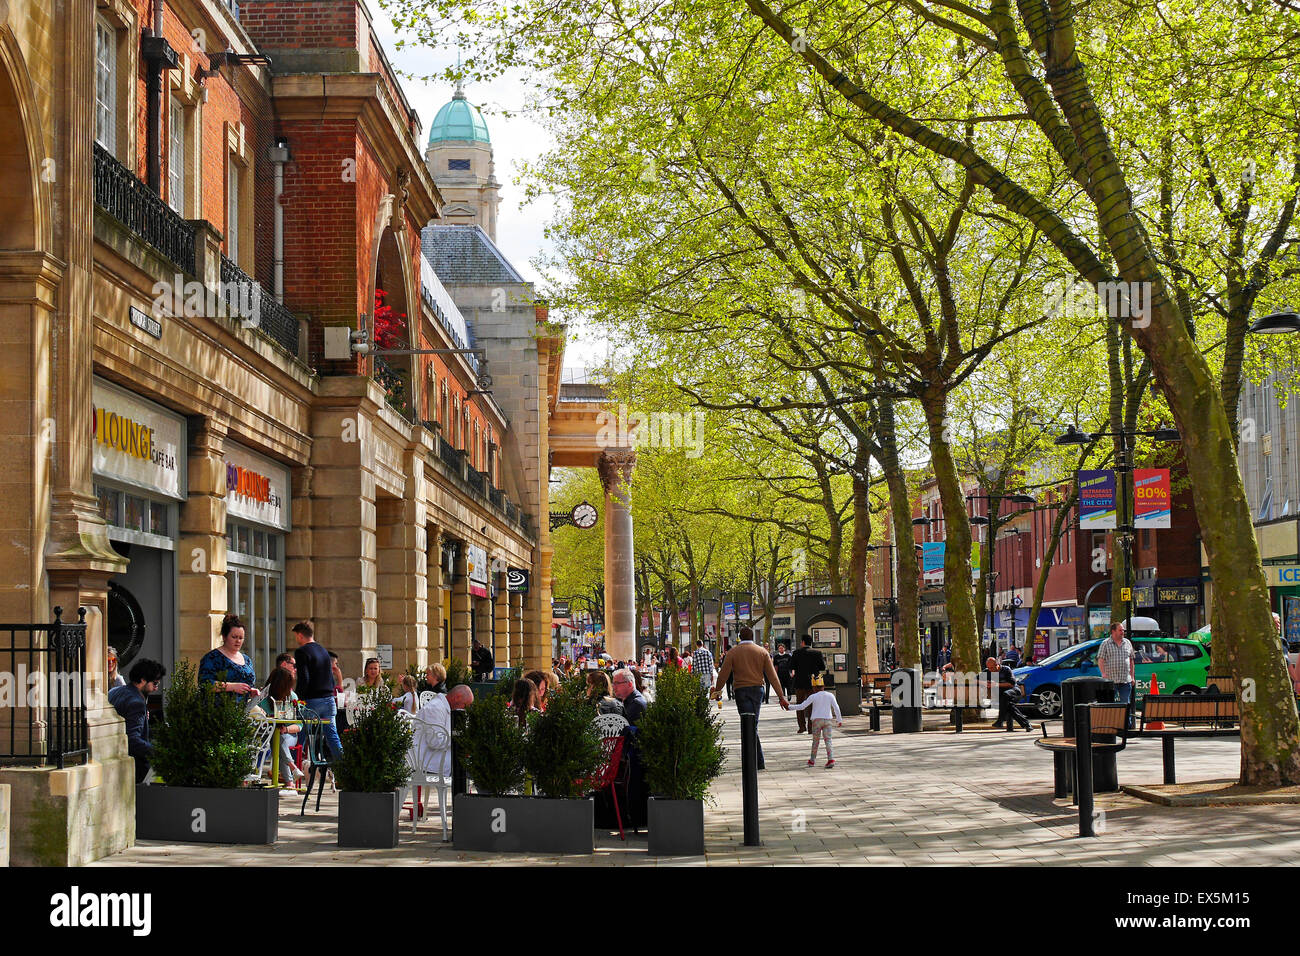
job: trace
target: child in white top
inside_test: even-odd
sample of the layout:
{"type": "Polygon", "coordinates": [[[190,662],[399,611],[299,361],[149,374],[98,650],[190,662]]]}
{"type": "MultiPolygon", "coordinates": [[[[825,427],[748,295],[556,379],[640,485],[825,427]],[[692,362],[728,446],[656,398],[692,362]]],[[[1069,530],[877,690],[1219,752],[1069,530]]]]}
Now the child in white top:
{"type": "Polygon", "coordinates": [[[812,753],[806,765],[814,767],[820,739],[825,739],[827,760],[825,766],[828,770],[835,765],[832,752],[832,717],[836,726],[842,726],[843,722],[837,699],[833,693],[825,689],[821,678],[813,678],[814,693],[803,702],[790,705],[790,710],[799,711],[811,707],[810,731],[812,738],[812,753]]]}

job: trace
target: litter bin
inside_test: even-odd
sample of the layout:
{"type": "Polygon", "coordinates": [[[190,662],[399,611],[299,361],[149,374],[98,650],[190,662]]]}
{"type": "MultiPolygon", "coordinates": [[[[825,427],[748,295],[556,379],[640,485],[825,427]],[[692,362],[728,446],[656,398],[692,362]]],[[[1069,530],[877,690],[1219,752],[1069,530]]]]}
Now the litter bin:
{"type": "MultiPolygon", "coordinates": [[[[1076,736],[1074,706],[1080,703],[1110,703],[1116,701],[1115,684],[1100,677],[1084,676],[1065,679],[1062,683],[1062,699],[1063,737],[1072,738],[1076,736]]],[[[1093,753],[1094,792],[1115,792],[1119,790],[1117,775],[1116,755],[1113,750],[1093,753]]],[[[1070,782],[1073,790],[1073,761],[1068,761],[1070,782]]]]}
{"type": "Polygon", "coordinates": [[[891,720],[893,733],[913,733],[922,731],[922,673],[920,669],[912,668],[897,668],[890,673],[891,699],[891,720]]]}

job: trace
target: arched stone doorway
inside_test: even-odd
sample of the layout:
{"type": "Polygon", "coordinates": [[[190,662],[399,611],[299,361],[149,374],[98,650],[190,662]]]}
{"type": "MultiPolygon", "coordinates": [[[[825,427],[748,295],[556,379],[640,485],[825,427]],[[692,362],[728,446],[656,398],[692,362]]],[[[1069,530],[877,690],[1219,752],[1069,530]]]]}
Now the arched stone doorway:
{"type": "MultiPolygon", "coordinates": [[[[376,246],[370,296],[374,317],[371,324],[373,340],[376,348],[420,348],[417,338],[419,297],[413,287],[411,259],[405,235],[395,232],[389,222],[385,220],[376,246]],[[391,309],[392,332],[390,342],[381,342],[381,314],[391,309]]],[[[374,361],[374,376],[387,392],[390,405],[412,421],[420,419],[420,377],[414,371],[419,367],[413,356],[375,356],[374,361]]]]}

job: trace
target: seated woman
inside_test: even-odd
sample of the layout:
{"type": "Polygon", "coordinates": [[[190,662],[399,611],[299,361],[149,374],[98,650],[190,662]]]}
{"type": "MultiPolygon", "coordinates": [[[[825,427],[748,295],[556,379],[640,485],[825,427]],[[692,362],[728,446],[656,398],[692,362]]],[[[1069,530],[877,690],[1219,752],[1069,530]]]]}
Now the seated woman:
{"type": "Polygon", "coordinates": [[[587,673],[587,700],[595,705],[598,714],[615,714],[623,716],[624,712],[622,702],[613,696],[612,685],[609,676],[602,671],[595,671],[587,673]]]}
{"type": "Polygon", "coordinates": [[[437,663],[433,663],[426,668],[425,675],[425,682],[429,685],[429,689],[438,694],[447,694],[446,679],[446,670],[443,664],[437,663]]]}
{"type": "Polygon", "coordinates": [[[393,701],[394,708],[404,711],[409,714],[414,714],[418,708],[418,698],[415,679],[409,675],[402,675],[399,679],[399,685],[403,693],[393,701]]]}
{"type": "Polygon", "coordinates": [[[521,727],[527,727],[529,714],[540,713],[538,687],[533,681],[527,678],[521,678],[515,683],[509,708],[518,721],[521,727]]]}
{"type": "Polygon", "coordinates": [[[536,686],[538,699],[537,703],[538,709],[543,713],[546,709],[548,692],[553,691],[557,688],[558,683],[550,672],[539,670],[533,670],[524,675],[525,679],[530,681],[536,686]]]}
{"type": "MultiPolygon", "coordinates": [[[[267,695],[258,704],[270,717],[278,719],[292,719],[297,717],[297,697],[293,690],[294,676],[284,668],[276,668],[273,672],[269,683],[267,695]]],[[[282,784],[292,787],[305,775],[292,762],[290,751],[297,742],[297,736],[303,730],[299,723],[281,727],[279,746],[280,752],[279,766],[282,784]]]]}

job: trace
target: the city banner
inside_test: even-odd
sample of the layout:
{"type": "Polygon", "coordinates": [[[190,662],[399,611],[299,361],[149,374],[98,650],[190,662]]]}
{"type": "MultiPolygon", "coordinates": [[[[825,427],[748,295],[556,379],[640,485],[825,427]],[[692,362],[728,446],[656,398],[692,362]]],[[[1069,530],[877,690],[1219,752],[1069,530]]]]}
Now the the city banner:
{"type": "Polygon", "coordinates": [[[923,542],[922,565],[923,576],[929,581],[941,581],[944,570],[945,542],[939,542],[923,542]]]}
{"type": "Polygon", "coordinates": [[[1116,476],[1114,470],[1079,470],[1077,474],[1079,494],[1079,528],[1084,529],[1115,529],[1117,524],[1116,495],[1116,476]]]}
{"type": "Polygon", "coordinates": [[[1171,528],[1171,485],[1169,469],[1134,469],[1134,523],[1136,528],[1156,528],[1167,529],[1171,528]]]}

